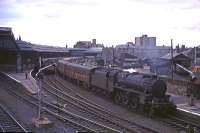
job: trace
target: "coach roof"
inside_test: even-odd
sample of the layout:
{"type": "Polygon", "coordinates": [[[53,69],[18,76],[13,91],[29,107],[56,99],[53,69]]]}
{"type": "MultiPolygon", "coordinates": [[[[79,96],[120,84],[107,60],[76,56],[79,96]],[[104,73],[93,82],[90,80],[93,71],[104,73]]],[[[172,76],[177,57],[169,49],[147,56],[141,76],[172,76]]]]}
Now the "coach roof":
{"type": "Polygon", "coordinates": [[[78,64],[72,63],[66,60],[59,60],[59,63],[62,63],[68,65],[66,66],[70,66],[80,70],[86,71],[90,71],[95,68],[97,67],[86,66],[78,64]]]}

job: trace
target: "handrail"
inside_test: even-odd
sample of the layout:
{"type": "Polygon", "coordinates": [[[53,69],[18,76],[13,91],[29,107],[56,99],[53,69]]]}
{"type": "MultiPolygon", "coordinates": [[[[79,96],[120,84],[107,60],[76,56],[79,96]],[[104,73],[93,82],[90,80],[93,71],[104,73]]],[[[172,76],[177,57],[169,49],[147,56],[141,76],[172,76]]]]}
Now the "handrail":
{"type": "Polygon", "coordinates": [[[191,79],[192,81],[196,79],[196,77],[194,73],[188,69],[179,64],[176,63],[177,66],[186,72],[191,76],[191,79]]]}
{"type": "Polygon", "coordinates": [[[39,71],[37,72],[34,80],[37,82],[37,80],[39,85],[38,86],[38,107],[39,105],[38,112],[38,117],[40,120],[41,116],[41,103],[42,99],[41,98],[41,87],[42,89],[41,84],[41,79],[43,79],[42,71],[43,71],[48,68],[56,65],[56,63],[54,63],[52,64],[47,66],[39,69],[39,71]]]}
{"type": "MultiPolygon", "coordinates": [[[[55,66],[57,64],[55,63],[52,64],[47,66],[40,69],[39,70],[36,74],[35,77],[35,79],[32,74],[34,70],[33,68],[29,73],[29,76],[31,81],[35,82],[35,85],[37,85],[37,81],[39,74],[44,70],[52,66],[55,66]]],[[[37,86],[36,86],[36,88],[40,88],[37,86]]],[[[39,92],[39,89],[38,90],[39,92]]]]}
{"type": "Polygon", "coordinates": [[[49,65],[39,69],[39,70],[36,74],[36,78],[38,78],[39,74],[43,71],[48,68],[56,65],[56,63],[52,63],[54,64],[49,65]]]}
{"type": "Polygon", "coordinates": [[[37,82],[33,77],[32,75],[33,69],[29,72],[29,76],[28,77],[30,78],[31,82],[32,85],[36,87],[34,88],[38,88],[37,83],[37,82]],[[34,82],[34,83],[33,84],[33,82],[34,82]]]}
{"type": "Polygon", "coordinates": [[[36,82],[36,80],[33,76],[34,69],[32,69],[29,74],[30,78],[31,79],[36,82]]]}

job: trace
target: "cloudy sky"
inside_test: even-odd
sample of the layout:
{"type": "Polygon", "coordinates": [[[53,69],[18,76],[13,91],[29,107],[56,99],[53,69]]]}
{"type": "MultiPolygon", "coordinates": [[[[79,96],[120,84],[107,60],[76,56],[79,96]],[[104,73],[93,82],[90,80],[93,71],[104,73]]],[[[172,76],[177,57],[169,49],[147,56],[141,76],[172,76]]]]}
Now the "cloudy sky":
{"type": "Polygon", "coordinates": [[[170,45],[170,39],[173,38],[175,43],[185,44],[188,46],[193,46],[200,45],[200,0],[0,0],[0,26],[7,26],[12,27],[16,38],[20,34],[23,40],[46,45],[50,45],[65,46],[66,43],[71,46],[80,40],[91,40],[92,38],[96,38],[98,43],[103,43],[107,46],[126,43],[128,41],[134,41],[135,36],[140,36],[143,34],[147,34],[150,36],[157,36],[157,45],[170,45]]]}

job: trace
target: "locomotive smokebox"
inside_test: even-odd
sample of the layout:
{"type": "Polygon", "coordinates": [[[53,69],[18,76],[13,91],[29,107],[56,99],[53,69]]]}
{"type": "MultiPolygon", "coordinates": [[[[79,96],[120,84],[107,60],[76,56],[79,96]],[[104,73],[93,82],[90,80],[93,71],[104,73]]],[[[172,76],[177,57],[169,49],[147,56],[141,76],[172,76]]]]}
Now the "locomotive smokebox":
{"type": "Polygon", "coordinates": [[[152,88],[152,95],[155,97],[160,97],[165,96],[166,90],[167,90],[167,86],[165,82],[162,80],[157,80],[153,83],[152,88]]]}

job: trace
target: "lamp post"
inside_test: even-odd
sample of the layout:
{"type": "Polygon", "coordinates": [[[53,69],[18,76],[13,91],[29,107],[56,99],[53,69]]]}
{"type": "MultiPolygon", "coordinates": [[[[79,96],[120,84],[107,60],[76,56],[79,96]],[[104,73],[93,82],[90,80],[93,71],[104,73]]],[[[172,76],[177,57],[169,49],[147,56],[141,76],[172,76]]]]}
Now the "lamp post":
{"type": "Polygon", "coordinates": [[[43,117],[41,116],[42,102],[42,82],[44,77],[44,73],[43,75],[41,68],[38,73],[37,72],[36,77],[38,85],[38,114],[37,118],[33,118],[32,121],[37,128],[48,128],[52,126],[53,126],[53,124],[47,117],[43,117]]]}
{"type": "Polygon", "coordinates": [[[39,85],[38,92],[38,100],[39,98],[38,103],[38,108],[39,106],[38,111],[38,119],[42,118],[41,117],[41,108],[42,96],[41,98],[42,92],[42,83],[43,77],[43,73],[40,72],[40,74],[39,72],[37,76],[38,80],[38,87],[39,85]]]}
{"type": "Polygon", "coordinates": [[[195,46],[194,49],[194,66],[196,66],[197,62],[197,55],[196,52],[197,54],[196,48],[195,46]]]}
{"type": "Polygon", "coordinates": [[[174,71],[174,67],[173,54],[173,39],[171,39],[171,74],[172,82],[174,80],[174,76],[173,71],[174,71]]]}

